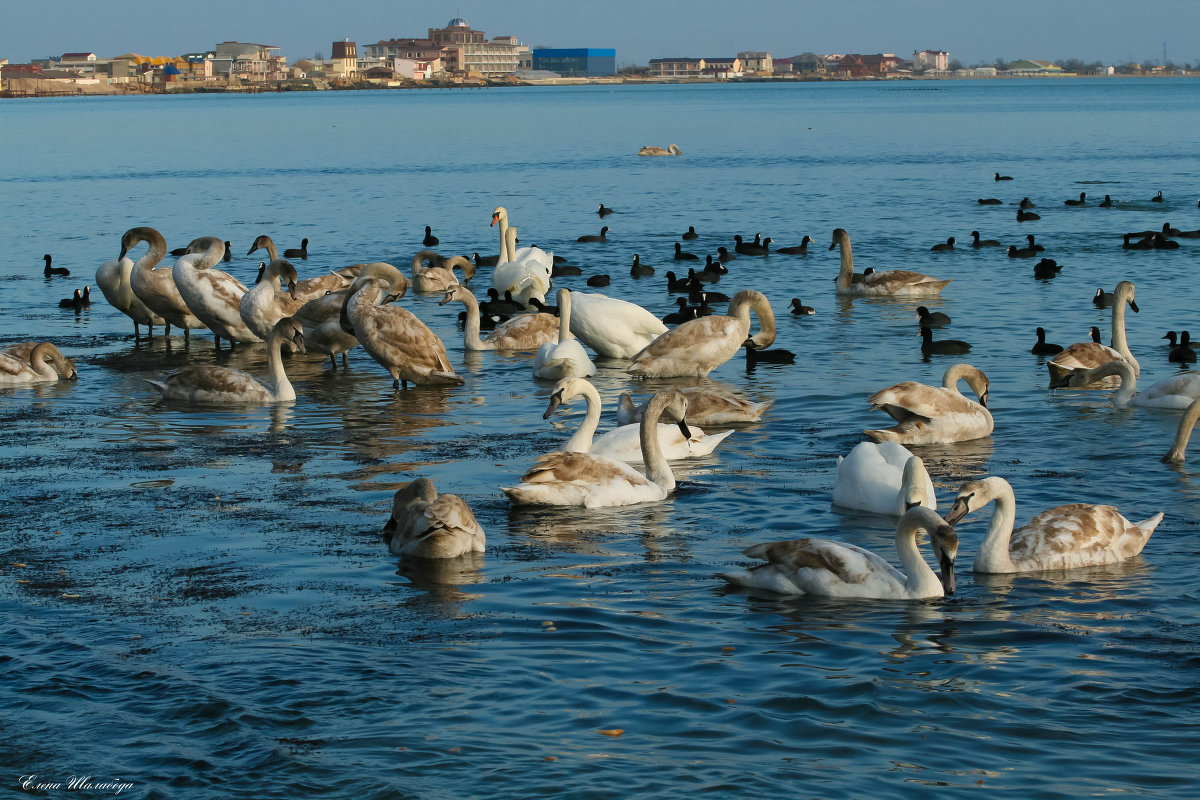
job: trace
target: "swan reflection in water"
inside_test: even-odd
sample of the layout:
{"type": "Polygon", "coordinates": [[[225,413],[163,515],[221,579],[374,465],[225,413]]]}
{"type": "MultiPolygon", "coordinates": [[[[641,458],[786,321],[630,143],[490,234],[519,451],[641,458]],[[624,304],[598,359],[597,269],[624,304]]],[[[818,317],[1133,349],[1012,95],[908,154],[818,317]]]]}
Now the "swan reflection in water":
{"type": "Polygon", "coordinates": [[[486,582],[482,571],[486,565],[485,553],[471,552],[454,558],[444,559],[399,558],[396,574],[400,579],[391,584],[398,590],[416,590],[399,602],[399,606],[413,611],[423,618],[433,615],[451,619],[461,617],[464,613],[461,605],[482,598],[482,594],[466,591],[462,588],[486,582]]]}

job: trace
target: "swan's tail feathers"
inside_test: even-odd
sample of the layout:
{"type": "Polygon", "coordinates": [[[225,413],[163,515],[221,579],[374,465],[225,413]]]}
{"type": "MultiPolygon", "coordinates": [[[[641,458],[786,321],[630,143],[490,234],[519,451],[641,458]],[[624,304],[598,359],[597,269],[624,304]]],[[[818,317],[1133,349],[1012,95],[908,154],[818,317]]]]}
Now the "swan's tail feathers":
{"type": "Polygon", "coordinates": [[[159,391],[164,397],[168,388],[165,383],[149,379],[143,378],[144,381],[159,391]]]}
{"type": "Polygon", "coordinates": [[[726,438],[735,431],[734,428],[706,435],[703,442],[698,442],[689,440],[688,444],[690,452],[694,454],[703,455],[710,453],[726,438]]]}
{"type": "Polygon", "coordinates": [[[760,564],[748,569],[717,573],[716,576],[735,586],[746,588],[764,590],[784,595],[804,594],[803,590],[783,575],[772,564],[760,564]]]}
{"type": "Polygon", "coordinates": [[[1147,538],[1149,537],[1161,522],[1164,517],[1164,512],[1159,512],[1153,516],[1134,525],[1144,531],[1147,538]]]}

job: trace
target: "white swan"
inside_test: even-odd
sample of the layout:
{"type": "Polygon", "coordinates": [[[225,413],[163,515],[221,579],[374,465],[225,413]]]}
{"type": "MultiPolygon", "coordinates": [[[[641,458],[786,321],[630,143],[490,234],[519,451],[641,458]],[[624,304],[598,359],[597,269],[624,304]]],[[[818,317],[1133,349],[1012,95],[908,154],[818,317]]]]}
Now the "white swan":
{"type": "Polygon", "coordinates": [[[214,342],[218,348],[221,338],[228,340],[232,346],[237,342],[255,342],[263,340],[243,321],[240,311],[241,300],[248,290],[242,282],[226,272],[212,268],[225,255],[224,242],[216,237],[200,237],[189,244],[188,253],[178,259],[172,269],[173,278],[181,296],[193,314],[203,322],[214,334],[214,342]]]}
{"type": "Polygon", "coordinates": [[[486,536],[467,503],[455,494],[438,494],[432,480],[421,478],[401,487],[394,495],[391,515],[384,528],[384,538],[392,555],[425,558],[454,558],[469,552],[484,552],[486,536]]]}
{"type": "Polygon", "coordinates": [[[56,382],[62,379],[73,379],[77,377],[73,360],[67,359],[53,343],[41,341],[28,350],[28,357],[23,357],[24,349],[8,352],[0,353],[0,385],[11,386],[47,382],[56,382]]]}
{"type": "Polygon", "coordinates": [[[478,301],[467,287],[456,284],[448,288],[439,306],[456,300],[466,305],[466,315],[464,325],[464,346],[466,350],[502,350],[525,351],[536,350],[545,344],[557,342],[560,320],[552,314],[544,313],[518,314],[495,327],[486,340],[480,338],[480,315],[478,301]]]}
{"type": "Polygon", "coordinates": [[[510,291],[513,298],[526,305],[535,297],[544,303],[546,293],[550,291],[553,266],[553,254],[536,247],[516,248],[517,228],[509,226],[507,210],[503,206],[493,210],[491,225],[498,225],[501,244],[500,259],[493,271],[493,286],[501,296],[510,291]]]}
{"type": "MultiPolygon", "coordinates": [[[[755,403],[724,390],[694,387],[680,389],[688,399],[688,423],[698,425],[723,424],[760,421],[762,414],[772,405],[773,400],[755,403]]],[[[629,393],[622,393],[618,399],[617,417],[621,426],[639,422],[645,410],[645,403],[635,406],[629,393]]]]}
{"type": "Polygon", "coordinates": [[[1051,383],[1051,388],[1079,388],[1093,385],[1103,378],[1114,375],[1121,379],[1120,386],[1111,401],[1119,407],[1129,405],[1160,408],[1185,409],[1200,397],[1200,373],[1185,372],[1157,382],[1141,392],[1137,393],[1137,379],[1131,366],[1125,360],[1113,360],[1093,369],[1078,368],[1071,371],[1060,381],[1051,383]]]}
{"type": "Polygon", "coordinates": [[[557,301],[559,309],[557,342],[542,344],[536,352],[533,367],[533,375],[538,378],[556,380],[567,377],[587,377],[597,372],[595,366],[580,343],[573,338],[570,329],[571,303],[571,293],[566,289],[560,289],[557,294],[557,301]]]}
{"type": "Polygon", "coordinates": [[[262,380],[244,371],[210,364],[188,366],[167,374],[159,381],[146,379],[147,383],[155,387],[164,398],[214,404],[258,404],[294,401],[296,393],[284,370],[281,351],[285,341],[290,342],[298,353],[306,353],[301,326],[291,318],[285,318],[276,323],[269,337],[267,347],[268,353],[267,378],[262,380]]]}
{"type": "Polygon", "coordinates": [[[937,444],[963,441],[989,436],[993,429],[993,418],[987,407],[989,383],[983,372],[968,364],[955,364],[946,371],[941,388],[910,381],[892,385],[872,395],[868,400],[873,410],[883,410],[899,423],[891,428],[864,430],[865,435],[874,442],[893,441],[908,444],[937,444]],[[963,396],[957,389],[957,382],[964,379],[980,399],[976,402],[963,396]]]}
{"type": "Polygon", "coordinates": [[[139,325],[145,325],[149,336],[153,336],[153,325],[166,325],[164,319],[152,311],[134,294],[131,283],[131,278],[134,262],[126,256],[103,263],[97,270],[95,280],[110,305],[131,318],[134,323],[135,339],[140,336],[139,325]]]}
{"type": "MultiPolygon", "coordinates": [[[[560,405],[579,395],[585,396],[586,404],[585,420],[561,449],[570,452],[588,452],[627,462],[640,462],[642,458],[639,424],[623,425],[597,437],[595,435],[602,413],[601,397],[593,385],[584,378],[564,378],[556,384],[543,418],[549,418],[560,405]]],[[[703,430],[688,422],[689,435],[685,437],[677,424],[658,423],[658,440],[668,461],[709,455],[733,430],[706,435],[703,430]]]]}
{"type": "MultiPolygon", "coordinates": [[[[334,292],[347,288],[358,277],[361,264],[357,264],[323,275],[296,281],[295,296],[302,304],[325,295],[330,292],[334,292]]],[[[280,258],[271,236],[259,235],[246,255],[251,255],[261,248],[267,251],[269,257],[268,264],[280,258]]]]}
{"type": "Polygon", "coordinates": [[[859,280],[854,280],[852,251],[848,234],[843,228],[833,230],[833,238],[830,250],[840,246],[840,269],[836,282],[836,294],[869,297],[880,297],[885,296],[906,298],[938,296],[951,279],[937,279],[911,270],[891,270],[864,274],[859,280]]]}
{"type": "Polygon", "coordinates": [[[460,385],[465,381],[453,371],[443,341],[411,312],[396,306],[384,305],[395,292],[394,287],[407,287],[407,280],[394,268],[387,265],[394,274],[389,281],[374,274],[360,276],[350,288],[350,296],[345,305],[344,320],[353,330],[363,349],[392,375],[394,388],[406,388],[410,381],[417,385],[460,385]]]}
{"type": "Polygon", "coordinates": [[[413,277],[412,289],[417,292],[443,292],[460,283],[452,270],[456,267],[465,273],[461,284],[465,285],[476,273],[476,265],[464,257],[458,255],[443,260],[435,251],[423,250],[414,255],[411,264],[413,277]],[[432,262],[430,266],[424,266],[427,260],[432,262]]]}
{"type": "Polygon", "coordinates": [[[731,584],[779,593],[865,599],[922,599],[940,597],[955,592],[953,560],[957,550],[957,538],[954,530],[933,511],[921,505],[904,512],[897,522],[895,544],[903,572],[899,571],[883,558],[861,547],[822,539],[809,538],[753,545],[742,552],[746,555],[766,561],[743,571],[717,574],[731,584]],[[915,538],[920,530],[926,530],[939,561],[941,579],[922,557],[915,538]]]}
{"type": "MultiPolygon", "coordinates": [[[[1071,370],[1079,368],[1094,368],[1113,360],[1123,360],[1129,363],[1135,376],[1140,376],[1140,366],[1129,349],[1125,329],[1125,309],[1126,303],[1136,314],[1139,310],[1134,298],[1135,288],[1130,281],[1121,281],[1115,288],[1111,314],[1111,347],[1092,341],[1074,343],[1046,362],[1052,384],[1064,379],[1071,370]]],[[[1117,380],[1110,377],[1092,384],[1089,388],[1111,388],[1117,386],[1117,380]]]]}
{"type": "Polygon", "coordinates": [[[149,309],[165,321],[164,335],[169,335],[171,325],[184,329],[185,343],[189,342],[191,329],[203,329],[207,326],[191,311],[179,292],[174,280],[172,267],[155,268],[167,254],[165,240],[157,230],[149,227],[135,227],[123,233],[119,260],[124,258],[131,248],[142,242],[148,243],[147,252],[137,259],[130,274],[130,284],[135,296],[149,309]]]}
{"type": "MultiPolygon", "coordinates": [[[[658,442],[657,427],[659,417],[666,411],[682,421],[686,413],[686,397],[676,390],[663,390],[652,397],[640,426],[640,433],[645,475],[624,462],[588,453],[557,451],[540,456],[533,467],[522,477],[519,486],[501,488],[514,504],[581,506],[591,508],[629,505],[665,499],[676,487],[674,476],[658,442]]],[[[687,423],[679,422],[683,435],[688,436],[687,423]]]]}
{"type": "MultiPolygon", "coordinates": [[[[307,350],[330,355],[332,368],[337,369],[336,355],[341,354],[344,369],[347,362],[347,352],[360,344],[356,336],[342,327],[342,315],[350,294],[349,285],[345,288],[330,292],[307,302],[292,315],[302,326],[307,350]]],[[[396,268],[384,262],[373,262],[347,267],[362,277],[375,277],[388,284],[399,275],[399,284],[392,289],[385,302],[402,297],[407,291],[407,282],[396,268]]]]}
{"type": "Polygon", "coordinates": [[[267,339],[276,322],[284,317],[293,315],[303,307],[304,303],[296,297],[297,272],[291,263],[284,259],[275,259],[263,268],[257,283],[242,295],[239,307],[239,315],[245,326],[261,339],[267,339]],[[287,292],[281,291],[280,286],[281,279],[287,284],[287,292]]]}
{"type": "Polygon", "coordinates": [[[1114,506],[1076,503],[1056,507],[1040,513],[1026,525],[1014,531],[1015,497],[1011,485],[1002,478],[993,476],[965,483],[961,488],[946,519],[951,525],[994,500],[995,506],[988,529],[974,562],[973,571],[980,573],[1007,573],[1076,568],[1115,563],[1138,555],[1163,517],[1162,511],[1139,523],[1133,523],[1120,514],[1114,506]]]}
{"type": "Polygon", "coordinates": [[[639,156],[675,156],[683,154],[678,146],[672,143],[666,149],[658,146],[642,146],[638,153],[639,156]]]}
{"type": "Polygon", "coordinates": [[[898,516],[907,510],[905,497],[918,493],[910,484],[919,483],[921,505],[934,510],[937,505],[933,484],[921,460],[898,442],[884,441],[879,443],[863,442],[856,445],[845,458],[838,456],[836,481],[832,497],[833,505],[884,515],[898,516]]]}
{"type": "Polygon", "coordinates": [[[756,349],[766,348],[774,341],[776,332],[774,316],[767,298],[759,291],[745,290],[736,294],[731,300],[727,315],[712,315],[686,321],[661,335],[634,356],[628,372],[641,377],[702,377],[726,362],[746,344],[750,328],[750,312],[754,311],[760,326],[760,331],[749,339],[756,349]]]}
{"type": "Polygon", "coordinates": [[[1175,438],[1171,447],[1161,460],[1169,463],[1173,462],[1180,463],[1184,461],[1187,446],[1193,429],[1200,416],[1200,399],[1188,406],[1179,423],[1175,438]]]}
{"type": "Polygon", "coordinates": [[[667,327],[653,314],[644,308],[628,301],[608,297],[604,294],[575,292],[572,296],[572,309],[570,323],[572,333],[601,357],[622,359],[632,357],[666,331],[667,327]]]}

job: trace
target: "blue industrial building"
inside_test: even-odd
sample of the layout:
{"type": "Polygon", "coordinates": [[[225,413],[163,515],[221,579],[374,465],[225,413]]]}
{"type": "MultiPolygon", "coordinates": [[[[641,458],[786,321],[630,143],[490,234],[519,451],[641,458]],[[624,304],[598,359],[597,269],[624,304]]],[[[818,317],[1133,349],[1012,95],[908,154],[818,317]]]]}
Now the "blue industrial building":
{"type": "Polygon", "coordinates": [[[533,69],[553,72],[565,77],[592,77],[616,75],[615,49],[575,48],[577,49],[533,49],[533,69]]]}

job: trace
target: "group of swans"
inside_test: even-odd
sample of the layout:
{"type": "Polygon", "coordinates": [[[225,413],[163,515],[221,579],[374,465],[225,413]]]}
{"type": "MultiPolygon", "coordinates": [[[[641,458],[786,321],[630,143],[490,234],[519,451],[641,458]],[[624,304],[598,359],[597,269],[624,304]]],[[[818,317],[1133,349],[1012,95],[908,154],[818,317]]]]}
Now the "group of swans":
{"type": "MultiPolygon", "coordinates": [[[[1083,368],[1088,369],[1099,367],[1111,361],[1123,361],[1129,365],[1135,377],[1140,375],[1140,366],[1128,346],[1125,329],[1125,305],[1136,313],[1139,309],[1134,299],[1135,288],[1130,281],[1120,281],[1113,292],[1111,327],[1112,347],[1093,341],[1074,343],[1046,362],[1052,384],[1061,384],[1072,370],[1083,368]]],[[[1116,373],[1110,373],[1106,376],[1098,376],[1092,383],[1088,384],[1089,388],[1111,388],[1117,384],[1110,376],[1116,373]]]]}
{"type": "Polygon", "coordinates": [[[522,476],[518,485],[501,488],[515,505],[582,506],[588,508],[622,506],[663,500],[675,489],[676,481],[660,443],[657,427],[659,418],[666,413],[678,420],[679,429],[684,437],[690,438],[690,431],[685,421],[687,398],[677,390],[662,390],[651,397],[639,427],[639,438],[645,470],[644,475],[625,462],[595,454],[562,450],[544,454],[536,459],[533,467],[522,476]]]}
{"type": "Polygon", "coordinates": [[[956,442],[985,437],[991,434],[994,425],[992,416],[987,407],[989,384],[987,377],[980,369],[968,364],[955,364],[946,371],[941,387],[933,387],[912,381],[892,385],[873,394],[868,400],[873,409],[882,410],[898,422],[892,428],[864,430],[865,434],[874,442],[892,441],[907,444],[935,444],[956,442]],[[978,397],[976,402],[958,392],[958,380],[965,380],[978,397]]]}
{"type": "Polygon", "coordinates": [[[553,254],[536,247],[517,248],[517,229],[510,226],[507,209],[501,206],[493,209],[491,225],[498,226],[501,247],[499,260],[493,271],[493,286],[502,297],[508,291],[514,299],[525,305],[529,305],[531,299],[535,298],[544,303],[551,286],[551,278],[553,270],[553,254]]]}

